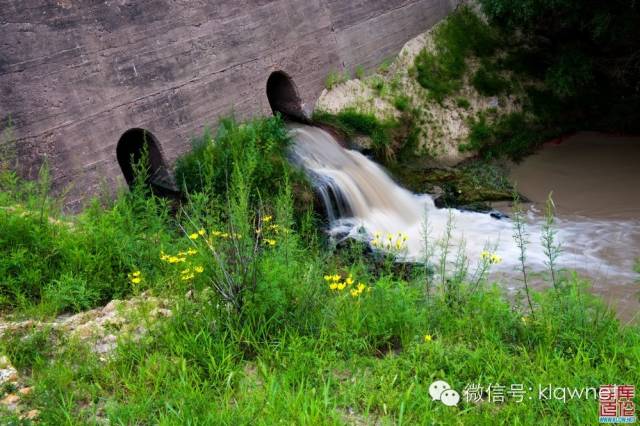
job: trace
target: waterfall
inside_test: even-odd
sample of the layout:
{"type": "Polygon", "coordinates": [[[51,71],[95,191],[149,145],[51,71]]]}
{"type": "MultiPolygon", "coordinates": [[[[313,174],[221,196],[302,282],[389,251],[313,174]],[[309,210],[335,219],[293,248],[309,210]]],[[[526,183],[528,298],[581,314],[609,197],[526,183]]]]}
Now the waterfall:
{"type": "MultiPolygon", "coordinates": [[[[331,134],[319,128],[292,122],[288,127],[294,143],[291,152],[292,161],[302,167],[310,177],[325,207],[329,221],[329,233],[338,238],[353,238],[368,242],[389,237],[394,241],[401,235],[407,236],[397,259],[403,261],[423,261],[425,254],[425,222],[429,231],[427,240],[435,260],[442,254],[442,242],[446,236],[448,224],[452,225],[449,242],[449,252],[452,259],[462,249],[471,263],[479,259],[485,250],[500,256],[503,260],[495,269],[512,270],[518,266],[520,253],[513,239],[513,222],[508,219],[495,219],[488,214],[437,208],[429,194],[415,194],[399,186],[382,167],[359,152],[343,148],[331,134]]],[[[630,275],[634,259],[622,253],[625,244],[632,244],[632,232],[637,239],[638,227],[632,223],[621,221],[573,221],[557,220],[557,237],[563,245],[563,253],[560,259],[560,266],[586,270],[599,268],[609,274],[630,275]],[[608,262],[613,256],[603,256],[604,252],[618,254],[622,264],[614,265],[608,262]]],[[[542,221],[534,212],[529,210],[526,216],[528,240],[526,264],[533,269],[544,269],[546,257],[540,241],[542,221]]]]}

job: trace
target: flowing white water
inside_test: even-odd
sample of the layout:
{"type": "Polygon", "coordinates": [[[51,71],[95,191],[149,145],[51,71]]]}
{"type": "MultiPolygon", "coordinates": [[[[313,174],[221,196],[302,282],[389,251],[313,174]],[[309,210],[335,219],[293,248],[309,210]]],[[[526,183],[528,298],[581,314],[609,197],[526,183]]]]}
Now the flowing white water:
{"type": "MultiPolygon", "coordinates": [[[[345,149],[327,132],[319,128],[300,124],[290,124],[290,130],[294,143],[292,151],[293,161],[303,167],[311,177],[326,207],[332,235],[372,241],[374,233],[391,234],[404,233],[409,236],[401,260],[420,261],[424,259],[425,217],[428,224],[430,249],[435,259],[439,258],[441,250],[437,242],[444,240],[449,220],[453,225],[450,242],[452,260],[460,247],[464,248],[467,256],[472,264],[479,259],[484,249],[497,254],[504,260],[494,270],[514,270],[519,264],[519,250],[513,239],[513,222],[508,219],[496,219],[487,214],[436,208],[431,196],[414,194],[396,184],[383,168],[357,151],[345,149]]],[[[640,235],[638,222],[618,221],[557,220],[557,239],[562,243],[563,251],[559,261],[561,267],[597,272],[601,275],[614,276],[631,276],[634,256],[629,250],[640,235]],[[605,259],[619,259],[614,265],[605,259]]],[[[541,222],[540,217],[530,210],[526,219],[529,245],[527,251],[527,266],[535,270],[543,270],[546,258],[540,242],[541,222]]]]}

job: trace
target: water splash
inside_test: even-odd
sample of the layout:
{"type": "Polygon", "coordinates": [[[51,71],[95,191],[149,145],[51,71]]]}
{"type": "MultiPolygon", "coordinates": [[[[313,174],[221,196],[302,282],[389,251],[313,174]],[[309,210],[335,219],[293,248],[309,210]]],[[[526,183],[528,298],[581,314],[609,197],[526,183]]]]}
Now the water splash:
{"type": "MultiPolygon", "coordinates": [[[[436,259],[441,255],[437,243],[445,238],[448,222],[453,225],[450,241],[450,252],[455,254],[462,247],[472,262],[480,258],[482,252],[489,248],[504,260],[493,269],[512,270],[518,266],[520,253],[513,239],[513,222],[507,219],[498,220],[487,214],[436,208],[432,196],[414,194],[396,184],[383,168],[359,152],[343,148],[329,133],[320,128],[299,124],[289,124],[290,132],[294,141],[291,155],[294,162],[304,168],[311,178],[324,204],[330,223],[329,234],[341,238],[353,238],[370,242],[375,232],[389,234],[406,233],[409,237],[401,261],[423,261],[425,254],[425,217],[428,224],[430,244],[436,259]]],[[[634,256],[624,252],[627,247],[640,237],[640,228],[637,223],[621,221],[575,221],[557,220],[557,237],[563,247],[563,253],[559,260],[559,266],[592,271],[596,269],[608,275],[631,275],[634,256]],[[606,260],[613,257],[607,254],[614,253],[619,262],[613,264],[606,260]]],[[[544,270],[546,257],[540,242],[541,222],[539,217],[530,209],[526,218],[529,245],[527,251],[527,266],[535,270],[544,270]]]]}

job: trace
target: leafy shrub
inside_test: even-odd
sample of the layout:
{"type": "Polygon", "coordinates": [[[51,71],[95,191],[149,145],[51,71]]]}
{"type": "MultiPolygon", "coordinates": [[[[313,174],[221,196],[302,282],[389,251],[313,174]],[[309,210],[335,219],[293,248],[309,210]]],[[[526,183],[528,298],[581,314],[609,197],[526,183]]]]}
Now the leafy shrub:
{"type": "Polygon", "coordinates": [[[360,112],[353,108],[347,108],[335,114],[331,114],[323,111],[315,111],[313,118],[315,121],[325,123],[333,126],[350,136],[358,134],[371,137],[373,143],[373,147],[378,157],[382,160],[388,160],[392,154],[394,141],[396,137],[396,132],[400,132],[402,129],[401,123],[391,118],[384,120],[379,120],[374,114],[360,112]]]}
{"type": "Polygon", "coordinates": [[[474,75],[471,82],[474,88],[481,94],[485,96],[495,96],[505,92],[508,88],[508,83],[498,72],[496,68],[486,61],[485,60],[474,75]]]}
{"type": "Polygon", "coordinates": [[[474,150],[479,152],[486,158],[497,158],[505,156],[516,160],[520,159],[543,141],[545,136],[544,132],[536,129],[536,125],[525,117],[525,113],[510,113],[496,118],[491,123],[485,113],[471,120],[468,142],[460,145],[460,151],[474,150]]]}
{"type": "Polygon", "coordinates": [[[25,308],[44,301],[45,314],[86,309],[128,294],[134,289],[126,276],[132,270],[151,269],[158,265],[160,246],[171,238],[167,205],[157,198],[144,196],[144,188],[138,187],[128,194],[123,194],[110,206],[105,206],[95,199],[86,210],[71,221],[61,221],[55,218],[57,213],[37,185],[30,184],[22,185],[14,181],[13,197],[4,200],[5,206],[0,206],[0,249],[4,254],[0,259],[0,276],[6,277],[0,281],[0,302],[3,308],[25,308]]]}
{"type": "Polygon", "coordinates": [[[562,99],[574,96],[587,89],[593,79],[593,66],[590,59],[583,52],[575,51],[565,52],[556,59],[546,72],[545,81],[546,86],[552,91],[554,95],[562,99]]]}
{"type": "Polygon", "coordinates": [[[234,167],[245,168],[248,190],[253,194],[254,200],[261,194],[277,194],[285,176],[297,175],[286,158],[286,149],[290,142],[285,123],[280,116],[260,118],[241,124],[231,118],[222,119],[214,139],[207,131],[201,139],[194,141],[192,151],[178,159],[176,163],[176,177],[179,183],[188,193],[203,192],[220,197],[225,200],[234,167]]]}
{"type": "Polygon", "coordinates": [[[416,58],[414,63],[416,78],[421,86],[429,90],[429,95],[440,103],[446,97],[458,90],[462,83],[462,78],[467,68],[466,57],[472,53],[480,57],[492,55],[497,46],[497,36],[491,28],[479,19],[469,7],[462,7],[451,15],[437,27],[434,36],[435,48],[433,52],[422,50],[416,58]]]}
{"type": "Polygon", "coordinates": [[[90,286],[85,279],[74,277],[68,274],[64,274],[58,279],[54,280],[49,284],[44,286],[42,297],[43,304],[53,311],[53,313],[62,312],[80,312],[94,307],[100,298],[100,295],[97,289],[90,286]]]}
{"type": "Polygon", "coordinates": [[[480,0],[480,6],[494,27],[507,34],[513,45],[506,60],[508,67],[530,77],[542,80],[555,97],[569,102],[551,124],[573,121],[575,126],[622,131],[638,131],[638,112],[640,108],[640,94],[637,89],[640,82],[640,61],[637,54],[640,47],[640,34],[637,30],[637,24],[640,20],[640,5],[622,0],[614,0],[605,2],[594,0],[570,0],[558,2],[529,0],[518,2],[507,0],[480,0]]]}

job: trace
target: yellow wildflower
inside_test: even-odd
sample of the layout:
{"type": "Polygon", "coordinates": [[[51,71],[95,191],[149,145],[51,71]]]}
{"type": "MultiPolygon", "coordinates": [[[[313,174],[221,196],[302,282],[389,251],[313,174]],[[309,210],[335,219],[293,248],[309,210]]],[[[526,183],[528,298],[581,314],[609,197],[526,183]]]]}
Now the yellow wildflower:
{"type": "Polygon", "coordinates": [[[340,290],[340,291],[345,289],[346,285],[347,284],[342,283],[338,283],[337,286],[338,290],[340,290]]]}
{"type": "Polygon", "coordinates": [[[272,220],[272,216],[270,215],[268,215],[263,217],[263,222],[267,223],[271,221],[272,220]]]}
{"type": "Polygon", "coordinates": [[[140,277],[141,273],[140,271],[136,271],[131,274],[134,277],[140,277]]]}
{"type": "Polygon", "coordinates": [[[190,268],[188,268],[183,270],[182,269],[181,274],[185,275],[186,274],[192,273],[191,272],[190,268]]]}
{"type": "Polygon", "coordinates": [[[167,260],[170,263],[175,263],[179,262],[179,258],[175,256],[169,256],[167,260]]]}
{"type": "Polygon", "coordinates": [[[427,342],[433,341],[432,340],[432,336],[430,334],[426,334],[424,337],[424,341],[427,342]]]}
{"type": "Polygon", "coordinates": [[[356,297],[359,296],[360,292],[354,289],[353,288],[350,292],[350,293],[352,297],[356,297]]]}
{"type": "Polygon", "coordinates": [[[205,229],[200,229],[198,232],[198,233],[200,236],[204,236],[206,233],[205,229]]]}
{"type": "Polygon", "coordinates": [[[499,255],[495,254],[492,254],[490,258],[490,263],[495,264],[501,263],[502,259],[499,255]]]}
{"type": "Polygon", "coordinates": [[[491,256],[491,255],[487,250],[483,250],[481,253],[481,256],[482,260],[486,260],[490,258],[491,256]]]}
{"type": "Polygon", "coordinates": [[[338,288],[338,284],[334,283],[330,284],[329,288],[332,290],[336,290],[338,288]]]}
{"type": "Polygon", "coordinates": [[[139,284],[141,282],[141,278],[139,277],[133,277],[135,278],[131,278],[131,282],[134,284],[139,284]]]}
{"type": "Polygon", "coordinates": [[[192,256],[193,255],[197,254],[198,252],[197,250],[193,249],[189,249],[187,252],[187,254],[192,256]]]}
{"type": "Polygon", "coordinates": [[[330,281],[332,280],[332,276],[330,275],[324,275],[324,277],[323,277],[325,281],[330,281]]]}
{"type": "Polygon", "coordinates": [[[202,273],[204,271],[204,267],[200,266],[196,266],[194,269],[196,273],[202,273]]]}
{"type": "Polygon", "coordinates": [[[182,276],[182,280],[185,281],[193,279],[195,275],[194,274],[190,274],[188,275],[184,275],[182,276]]]}
{"type": "Polygon", "coordinates": [[[337,274],[336,274],[332,276],[332,280],[335,281],[339,281],[341,278],[341,276],[337,274]]]}
{"type": "Polygon", "coordinates": [[[366,285],[362,284],[364,283],[359,283],[357,287],[357,290],[361,292],[366,288],[366,285]]]}
{"type": "Polygon", "coordinates": [[[197,233],[193,233],[189,235],[189,237],[191,240],[195,240],[197,239],[199,235],[197,233]]]}
{"type": "Polygon", "coordinates": [[[345,280],[347,281],[345,281],[347,285],[349,285],[353,284],[354,281],[352,277],[350,276],[345,280]]]}

